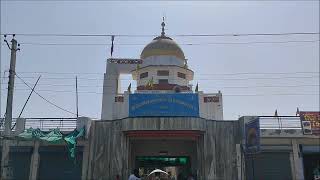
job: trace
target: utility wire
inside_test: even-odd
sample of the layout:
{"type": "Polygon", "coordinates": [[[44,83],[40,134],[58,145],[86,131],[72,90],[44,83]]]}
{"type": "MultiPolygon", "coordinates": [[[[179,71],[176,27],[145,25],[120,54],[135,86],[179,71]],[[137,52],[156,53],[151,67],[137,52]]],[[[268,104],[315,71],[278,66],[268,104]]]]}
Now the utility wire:
{"type": "MultiPolygon", "coordinates": [[[[319,96],[320,94],[314,93],[315,94],[301,93],[276,93],[272,94],[223,94],[223,96],[240,96],[238,97],[245,96],[300,96],[304,95],[309,96],[319,96]]],[[[72,91],[62,90],[63,91],[55,90],[37,90],[40,91],[50,92],[57,93],[73,93],[76,91],[72,91]]],[[[85,91],[81,92],[78,93],[98,94],[110,94],[108,93],[99,92],[89,91],[85,91]]],[[[28,90],[30,89],[26,89],[24,90],[28,90]]],[[[113,93],[112,95],[114,95],[113,93]]]]}
{"type": "MultiPolygon", "coordinates": [[[[210,81],[215,80],[235,80],[235,81],[239,80],[243,80],[260,79],[304,79],[315,78],[319,78],[319,76],[300,76],[294,77],[295,76],[291,77],[257,77],[239,78],[204,78],[194,78],[194,80],[206,80],[210,81]]],[[[44,79],[62,80],[70,79],[74,79],[75,78],[61,77],[44,77],[46,78],[41,78],[44,79]]],[[[89,80],[87,81],[94,80],[104,80],[104,78],[79,78],[77,79],[89,80]]],[[[24,77],[22,78],[29,79],[34,79],[38,77],[24,77]]],[[[119,80],[126,80],[130,81],[133,79],[123,79],[119,78],[119,80]]],[[[7,76],[6,78],[8,78],[7,76]]]]}
{"type": "Polygon", "coordinates": [[[201,73],[198,75],[264,75],[281,74],[319,74],[320,72],[314,71],[302,71],[300,72],[245,72],[233,73],[229,73],[215,74],[217,73],[211,74],[209,73],[205,74],[201,74],[201,73]]]}
{"type": "MultiPolygon", "coordinates": [[[[19,116],[17,117],[20,118],[29,100],[34,91],[35,88],[39,81],[41,77],[41,75],[40,75],[32,89],[32,90],[29,95],[25,103],[24,104],[24,105],[21,111],[20,112],[19,116]]],[[[11,129],[12,131],[14,129],[17,123],[18,122],[15,122],[11,129]]]]}
{"type": "MultiPolygon", "coordinates": [[[[238,33],[232,34],[234,33],[228,34],[174,34],[170,36],[183,37],[207,37],[226,36],[232,36],[230,37],[239,36],[281,36],[300,35],[316,35],[320,34],[319,32],[289,32],[285,33],[238,33]]],[[[18,36],[44,36],[63,37],[110,37],[114,36],[123,37],[153,37],[158,36],[157,34],[151,35],[146,35],[120,34],[53,34],[47,33],[49,34],[31,33],[1,33],[1,35],[12,35],[14,34],[18,36]]]]}
{"type": "MultiPolygon", "coordinates": [[[[71,114],[76,115],[76,113],[74,113],[59,106],[48,100],[38,93],[37,91],[33,90],[34,94],[35,93],[41,98],[48,103],[52,105],[61,110],[71,114]]],[[[32,87],[28,85],[25,81],[16,74],[15,75],[28,87],[32,90],[32,87]]]]}
{"type": "Polygon", "coordinates": [[[314,96],[319,96],[320,94],[313,94],[297,93],[278,93],[274,94],[227,94],[222,96],[303,96],[307,95],[314,96]]]}
{"type": "MultiPolygon", "coordinates": [[[[207,73],[203,74],[201,73],[197,73],[197,75],[257,75],[274,74],[319,74],[320,72],[314,71],[299,71],[297,72],[247,72],[229,73],[207,73]]],[[[79,75],[84,74],[103,75],[103,73],[89,72],[57,72],[39,71],[20,71],[19,74],[64,74],[62,75],[67,74],[73,75],[75,74],[79,75]]],[[[8,72],[6,71],[2,72],[0,73],[3,73],[8,72]]]]}
{"type": "MultiPolygon", "coordinates": [[[[194,46],[213,45],[236,45],[255,44],[278,44],[297,43],[310,43],[319,42],[319,40],[296,40],[294,41],[262,41],[242,42],[218,42],[198,43],[179,43],[179,45],[186,46],[194,46]]],[[[25,45],[42,46],[109,46],[113,44],[105,43],[43,43],[29,42],[23,43],[22,41],[21,45],[25,45]]],[[[114,45],[123,46],[144,46],[147,44],[145,43],[114,43],[114,45]]]]}
{"type": "MultiPolygon", "coordinates": [[[[228,86],[224,87],[222,86],[218,88],[236,88],[234,89],[243,88],[265,88],[263,87],[270,88],[285,88],[290,87],[288,88],[295,87],[319,87],[320,85],[318,84],[309,84],[305,85],[287,85],[281,86],[283,85],[278,86],[274,85],[270,85],[254,86],[228,86]]],[[[45,86],[62,87],[74,87],[74,85],[70,84],[42,84],[37,86],[45,86]]],[[[81,85],[77,87],[113,87],[109,85],[90,85],[81,85]]],[[[7,90],[7,88],[3,88],[5,89],[0,89],[3,90],[7,90]]],[[[22,90],[20,89],[14,89],[17,90],[22,90]]],[[[204,86],[207,87],[209,86],[204,86]]],[[[16,85],[15,87],[17,87],[16,85]]],[[[210,87],[212,87],[211,85],[210,87]]]]}

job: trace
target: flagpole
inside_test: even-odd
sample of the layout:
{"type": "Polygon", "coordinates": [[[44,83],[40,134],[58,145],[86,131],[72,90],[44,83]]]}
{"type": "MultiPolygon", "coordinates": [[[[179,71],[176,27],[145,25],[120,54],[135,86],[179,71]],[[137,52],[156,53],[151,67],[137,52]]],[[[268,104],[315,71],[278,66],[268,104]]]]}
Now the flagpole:
{"type": "Polygon", "coordinates": [[[296,115],[296,116],[300,116],[300,112],[298,107],[297,106],[296,115]]]}
{"type": "Polygon", "coordinates": [[[274,116],[277,118],[278,122],[279,130],[281,129],[280,122],[280,118],[278,117],[278,113],[276,108],[274,116]]]}
{"type": "Polygon", "coordinates": [[[112,43],[111,46],[111,57],[112,57],[114,49],[114,37],[116,36],[112,35],[111,38],[112,43]]]}

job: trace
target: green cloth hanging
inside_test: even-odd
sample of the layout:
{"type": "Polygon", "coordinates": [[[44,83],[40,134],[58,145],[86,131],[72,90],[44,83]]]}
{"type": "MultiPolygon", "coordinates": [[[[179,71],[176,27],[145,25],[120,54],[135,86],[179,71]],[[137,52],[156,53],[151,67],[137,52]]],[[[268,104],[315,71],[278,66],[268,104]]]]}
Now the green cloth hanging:
{"type": "Polygon", "coordinates": [[[17,136],[25,140],[39,140],[47,142],[51,144],[59,144],[63,142],[63,140],[66,142],[69,152],[70,157],[74,159],[75,157],[77,140],[79,137],[84,136],[85,132],[85,128],[81,128],[79,131],[76,129],[64,137],[58,128],[50,130],[50,132],[46,133],[42,131],[38,128],[37,129],[29,128],[17,136]]]}
{"type": "Polygon", "coordinates": [[[58,144],[63,142],[63,137],[59,129],[57,128],[55,129],[53,129],[48,133],[44,136],[39,138],[41,140],[48,142],[52,144],[58,144]]]}
{"type": "Polygon", "coordinates": [[[50,143],[55,144],[62,143],[63,141],[63,137],[59,129],[58,128],[56,129],[50,130],[50,132],[46,133],[42,131],[38,128],[36,129],[30,128],[26,130],[23,130],[25,131],[21,133],[17,136],[25,140],[41,140],[50,143]]]}
{"type": "Polygon", "coordinates": [[[30,127],[30,128],[19,134],[18,137],[28,140],[38,139],[45,136],[45,135],[39,128],[35,129],[34,129],[30,127]]]}
{"type": "Polygon", "coordinates": [[[75,158],[75,156],[77,140],[79,137],[84,136],[85,132],[85,129],[83,128],[82,127],[79,131],[77,130],[76,129],[65,137],[64,138],[65,142],[66,141],[68,149],[69,149],[70,156],[71,158],[75,158]]]}

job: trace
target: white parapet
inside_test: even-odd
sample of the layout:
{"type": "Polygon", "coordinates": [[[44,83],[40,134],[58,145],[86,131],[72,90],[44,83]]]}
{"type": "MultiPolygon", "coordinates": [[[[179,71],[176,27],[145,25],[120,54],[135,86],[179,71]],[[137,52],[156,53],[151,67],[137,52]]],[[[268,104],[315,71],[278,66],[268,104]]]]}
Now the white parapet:
{"type": "Polygon", "coordinates": [[[24,118],[17,118],[16,121],[16,126],[15,133],[18,134],[22,133],[25,129],[26,119],[24,118]]]}

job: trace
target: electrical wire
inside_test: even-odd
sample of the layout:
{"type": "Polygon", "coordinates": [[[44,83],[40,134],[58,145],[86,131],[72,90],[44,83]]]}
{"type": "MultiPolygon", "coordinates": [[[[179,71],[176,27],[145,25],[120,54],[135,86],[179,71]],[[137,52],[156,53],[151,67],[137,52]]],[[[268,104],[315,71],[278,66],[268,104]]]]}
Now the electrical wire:
{"type": "MultiPolygon", "coordinates": [[[[285,88],[302,87],[319,87],[320,85],[318,84],[309,84],[305,85],[282,85],[278,86],[272,85],[252,86],[222,86],[218,88],[229,88],[233,89],[252,88],[285,88]]],[[[74,87],[74,85],[72,84],[40,84],[37,86],[43,86],[64,87],[74,87]]],[[[113,86],[107,85],[79,85],[78,87],[111,87],[113,86]]],[[[15,87],[19,87],[16,83],[15,87]]],[[[7,90],[7,88],[3,89],[0,90],[7,90]]],[[[19,89],[14,89],[17,90],[21,90],[19,89]]],[[[207,87],[209,86],[204,86],[207,87]]],[[[212,87],[211,85],[210,87],[212,87]]]]}
{"type": "MultiPolygon", "coordinates": [[[[48,103],[52,105],[61,110],[74,115],[78,115],[77,114],[70,111],[66,109],[59,106],[45,98],[36,91],[34,90],[33,92],[35,93],[41,98],[48,103]]],[[[32,87],[28,84],[20,77],[16,74],[15,73],[16,77],[17,77],[28,87],[32,90],[32,87]]]]}
{"type": "MultiPolygon", "coordinates": [[[[273,94],[225,94],[222,96],[240,96],[238,97],[245,96],[319,96],[320,94],[314,93],[315,94],[301,93],[275,93],[273,94]]],[[[62,91],[56,90],[37,90],[40,91],[46,92],[59,93],[73,93],[76,91],[60,90],[62,91]]],[[[90,91],[84,91],[80,92],[77,93],[79,93],[98,94],[112,94],[110,93],[106,93],[90,91]]],[[[30,89],[18,89],[22,91],[25,91],[30,89]]],[[[113,93],[112,95],[114,95],[113,93]]]]}
{"type": "MultiPolygon", "coordinates": [[[[197,80],[204,80],[208,81],[217,80],[229,80],[233,81],[244,80],[248,80],[259,79],[257,80],[266,79],[302,79],[306,79],[319,78],[319,76],[300,76],[292,77],[288,76],[290,77],[257,77],[239,78],[228,78],[230,79],[224,78],[195,78],[194,81],[197,80]]],[[[73,80],[75,79],[71,77],[70,78],[66,77],[45,77],[41,79],[45,79],[60,80],[74,79],[73,80]]],[[[91,81],[92,80],[105,80],[102,78],[77,78],[79,79],[91,81]]],[[[29,79],[34,79],[38,77],[24,77],[22,78],[29,79]]],[[[133,79],[121,79],[121,78],[118,80],[125,80],[130,81],[133,79]]],[[[7,78],[9,77],[5,77],[3,78],[7,78]]]]}
{"type": "Polygon", "coordinates": [[[320,94],[313,94],[297,93],[278,93],[274,94],[227,94],[222,96],[310,96],[308,95],[313,96],[319,96],[320,94]]]}
{"type": "MultiPolygon", "coordinates": [[[[195,46],[214,45],[235,45],[254,44],[278,44],[297,43],[310,43],[319,42],[320,40],[296,40],[294,41],[262,41],[242,42],[218,42],[198,43],[179,43],[179,45],[184,46],[195,46]]],[[[105,43],[46,43],[26,42],[22,42],[21,45],[25,45],[42,46],[109,46],[113,44],[105,43]]],[[[123,46],[144,46],[147,44],[143,43],[139,44],[140,43],[114,43],[114,45],[123,46]]]]}
{"type": "MultiPolygon", "coordinates": [[[[174,34],[170,36],[183,37],[208,37],[227,36],[235,37],[242,36],[281,36],[302,35],[316,35],[320,34],[319,32],[289,32],[285,33],[246,33],[216,34],[174,34]]],[[[6,35],[27,36],[39,36],[68,37],[113,37],[111,36],[120,37],[150,37],[159,36],[155,34],[151,35],[146,35],[138,34],[140,35],[126,34],[53,34],[27,33],[1,33],[1,35],[6,35]]]]}
{"type": "MultiPolygon", "coordinates": [[[[200,73],[197,73],[197,75],[254,75],[277,74],[319,74],[320,72],[314,71],[298,71],[296,72],[246,72],[228,73],[208,73],[204,74],[200,73]]],[[[19,74],[69,74],[73,75],[74,74],[78,75],[85,74],[92,74],[103,75],[103,73],[89,72],[57,72],[39,71],[33,71],[35,72],[29,71],[19,71],[19,74]]],[[[2,72],[0,73],[3,73],[8,72],[6,71],[2,72]]]]}

